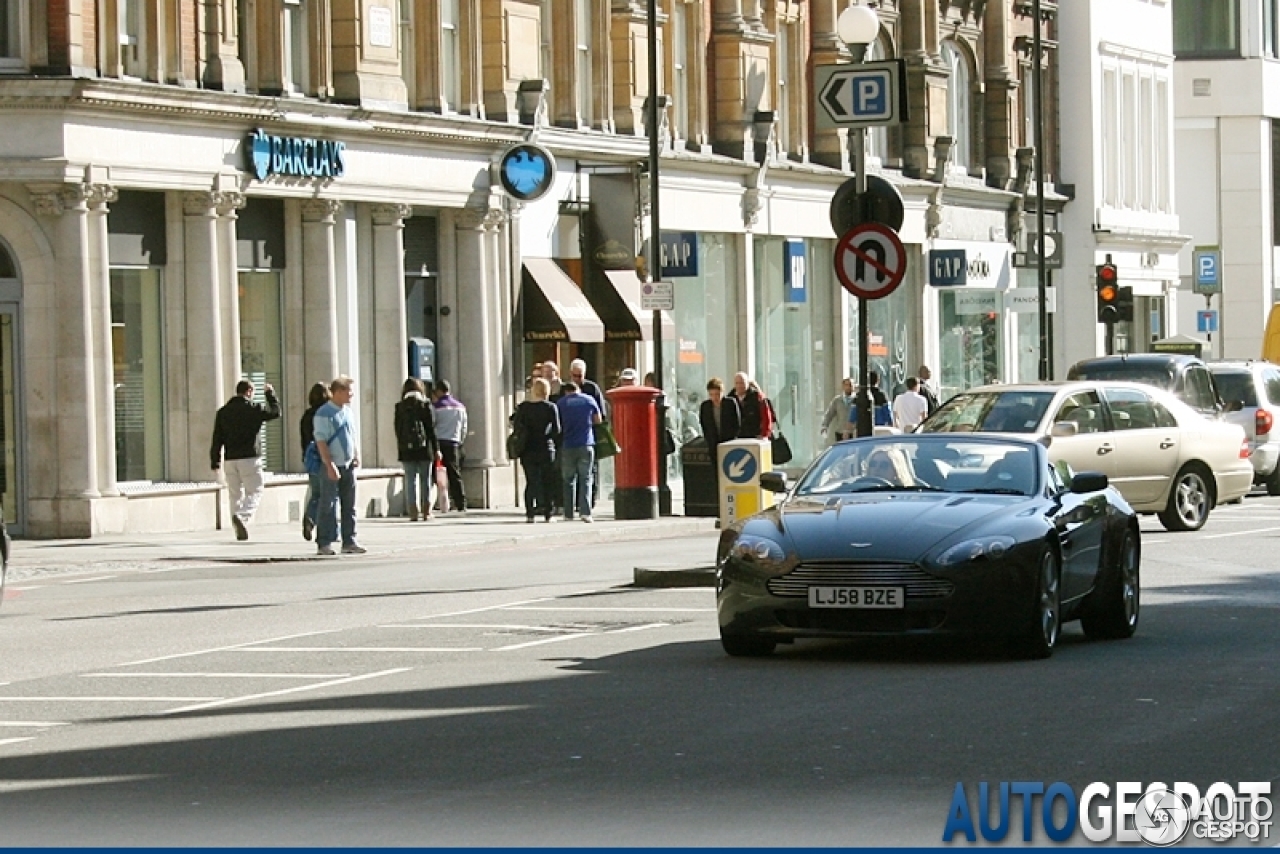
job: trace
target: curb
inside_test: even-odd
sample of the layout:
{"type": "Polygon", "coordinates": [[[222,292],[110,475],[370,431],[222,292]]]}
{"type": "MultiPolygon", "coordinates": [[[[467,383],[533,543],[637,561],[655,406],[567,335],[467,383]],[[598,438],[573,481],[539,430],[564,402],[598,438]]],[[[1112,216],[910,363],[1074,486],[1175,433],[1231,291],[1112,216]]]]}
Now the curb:
{"type": "Polygon", "coordinates": [[[633,586],[644,588],[685,588],[698,587],[715,588],[716,571],[714,566],[690,566],[688,567],[635,567],[633,586]]]}

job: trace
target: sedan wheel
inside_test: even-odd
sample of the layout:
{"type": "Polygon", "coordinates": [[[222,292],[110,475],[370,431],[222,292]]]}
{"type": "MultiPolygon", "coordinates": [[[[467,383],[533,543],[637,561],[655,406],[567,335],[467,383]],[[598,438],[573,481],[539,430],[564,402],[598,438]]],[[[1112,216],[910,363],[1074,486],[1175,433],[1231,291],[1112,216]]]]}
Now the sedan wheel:
{"type": "Polygon", "coordinates": [[[1199,468],[1184,468],[1177,475],[1169,499],[1168,507],[1157,515],[1165,529],[1173,531],[1197,531],[1206,523],[1211,507],[1212,493],[1199,468]]]}
{"type": "Polygon", "coordinates": [[[755,634],[737,633],[728,633],[722,630],[721,635],[722,646],[727,654],[734,657],[762,657],[770,655],[775,650],[776,642],[770,639],[755,634]]]}
{"type": "Polygon", "coordinates": [[[1094,590],[1090,595],[1081,616],[1082,626],[1086,635],[1092,639],[1123,639],[1131,637],[1135,632],[1138,624],[1140,605],[1140,552],[1137,539],[1132,531],[1126,531],[1116,563],[1103,569],[1094,590]]]}
{"type": "Polygon", "coordinates": [[[1041,659],[1049,657],[1055,648],[1061,627],[1060,588],[1060,569],[1057,554],[1047,548],[1040,561],[1037,572],[1033,618],[1024,635],[1016,639],[1015,650],[1022,658],[1041,659]]]}

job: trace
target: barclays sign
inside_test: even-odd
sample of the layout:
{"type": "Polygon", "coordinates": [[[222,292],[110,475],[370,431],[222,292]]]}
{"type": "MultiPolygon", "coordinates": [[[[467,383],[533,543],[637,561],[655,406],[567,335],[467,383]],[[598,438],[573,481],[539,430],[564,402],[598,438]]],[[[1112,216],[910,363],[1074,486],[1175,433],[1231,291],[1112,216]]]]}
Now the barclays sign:
{"type": "Polygon", "coordinates": [[[256,129],[248,138],[249,168],[259,180],[264,180],[273,175],[307,178],[339,178],[344,176],[346,143],[337,141],[272,135],[261,129],[256,129]]]}

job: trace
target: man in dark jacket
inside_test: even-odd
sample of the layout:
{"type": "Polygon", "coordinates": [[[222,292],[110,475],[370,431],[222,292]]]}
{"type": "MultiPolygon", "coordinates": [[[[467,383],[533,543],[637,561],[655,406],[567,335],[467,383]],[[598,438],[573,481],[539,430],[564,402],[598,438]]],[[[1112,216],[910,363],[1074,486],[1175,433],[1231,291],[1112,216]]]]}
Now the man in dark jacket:
{"type": "Polygon", "coordinates": [[[263,423],[280,417],[281,410],[273,388],[269,383],[264,385],[265,405],[253,402],[254,384],[243,379],[236,385],[236,394],[216,413],[211,449],[211,468],[216,472],[225,467],[224,473],[232,512],[231,519],[238,540],[247,540],[247,527],[260,501],[263,489],[262,463],[259,437],[263,423]]]}
{"type": "Polygon", "coordinates": [[[719,470],[718,445],[723,442],[736,440],[740,429],[741,416],[737,399],[731,396],[724,396],[724,382],[717,377],[712,377],[707,384],[708,399],[701,403],[699,411],[699,422],[702,434],[707,444],[714,478],[717,482],[717,496],[719,470]]]}

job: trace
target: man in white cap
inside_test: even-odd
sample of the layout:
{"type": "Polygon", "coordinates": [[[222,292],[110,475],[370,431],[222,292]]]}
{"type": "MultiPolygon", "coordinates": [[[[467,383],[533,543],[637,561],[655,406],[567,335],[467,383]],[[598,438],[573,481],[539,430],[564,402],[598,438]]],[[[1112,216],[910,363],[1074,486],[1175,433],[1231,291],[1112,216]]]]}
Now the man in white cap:
{"type": "Polygon", "coordinates": [[[622,370],[619,377],[619,386],[621,387],[638,385],[638,374],[636,369],[628,367],[622,370]]]}

